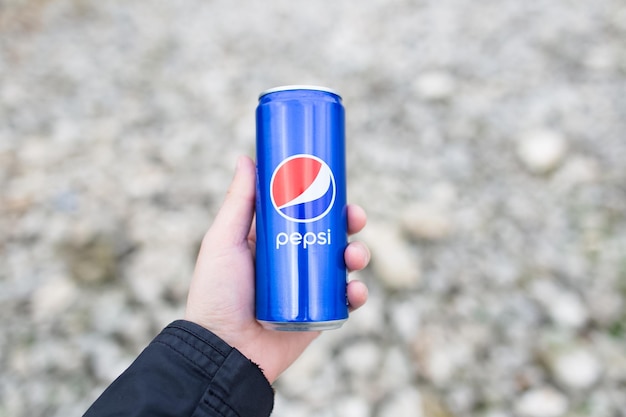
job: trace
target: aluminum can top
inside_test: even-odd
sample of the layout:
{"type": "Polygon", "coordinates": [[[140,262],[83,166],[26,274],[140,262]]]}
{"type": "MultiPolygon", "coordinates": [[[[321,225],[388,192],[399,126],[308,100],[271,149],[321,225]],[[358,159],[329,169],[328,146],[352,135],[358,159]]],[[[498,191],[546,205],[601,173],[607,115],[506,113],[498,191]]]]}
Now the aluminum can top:
{"type": "Polygon", "coordinates": [[[305,90],[326,92],[335,95],[341,99],[340,94],[336,91],[330,88],[326,87],[309,85],[285,85],[287,86],[282,86],[271,88],[260,93],[259,98],[260,99],[265,95],[277,92],[297,90],[305,90]]]}

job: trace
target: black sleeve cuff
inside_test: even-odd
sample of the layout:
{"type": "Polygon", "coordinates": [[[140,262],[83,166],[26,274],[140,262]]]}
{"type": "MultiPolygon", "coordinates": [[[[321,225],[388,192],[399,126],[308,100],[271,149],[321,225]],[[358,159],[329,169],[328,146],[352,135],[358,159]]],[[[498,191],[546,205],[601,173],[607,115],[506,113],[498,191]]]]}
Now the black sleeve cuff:
{"type": "Polygon", "coordinates": [[[229,416],[234,414],[241,417],[252,416],[269,416],[273,408],[274,393],[272,388],[259,367],[234,348],[209,331],[194,323],[180,320],[174,322],[167,327],[163,331],[153,342],[165,344],[177,352],[201,371],[206,372],[210,380],[209,384],[202,397],[195,412],[193,417],[220,415],[229,416]]]}
{"type": "Polygon", "coordinates": [[[269,416],[273,408],[274,392],[258,366],[214,334],[200,326],[186,321],[175,321],[163,330],[120,377],[110,385],[86,413],[87,417],[121,416],[130,417],[180,417],[184,416],[201,417],[217,416],[230,417],[269,416]]]}

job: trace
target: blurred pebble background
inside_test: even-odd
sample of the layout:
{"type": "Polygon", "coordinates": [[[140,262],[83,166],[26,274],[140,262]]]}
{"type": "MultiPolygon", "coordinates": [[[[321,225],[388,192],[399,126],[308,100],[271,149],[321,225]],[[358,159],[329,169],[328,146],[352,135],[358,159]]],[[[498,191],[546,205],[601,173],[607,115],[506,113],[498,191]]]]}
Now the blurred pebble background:
{"type": "Polygon", "coordinates": [[[276,417],[297,417],[533,417],[626,416],[626,3],[622,0],[490,0],[236,1],[0,0],[0,417],[79,416],[165,324],[181,316],[197,248],[229,184],[238,154],[254,154],[254,110],[259,91],[283,84],[320,84],[340,90],[346,105],[350,200],[366,207],[370,226],[357,237],[368,242],[373,254],[372,266],[357,276],[370,286],[370,302],[340,330],[325,333],[277,383],[276,417]]]}

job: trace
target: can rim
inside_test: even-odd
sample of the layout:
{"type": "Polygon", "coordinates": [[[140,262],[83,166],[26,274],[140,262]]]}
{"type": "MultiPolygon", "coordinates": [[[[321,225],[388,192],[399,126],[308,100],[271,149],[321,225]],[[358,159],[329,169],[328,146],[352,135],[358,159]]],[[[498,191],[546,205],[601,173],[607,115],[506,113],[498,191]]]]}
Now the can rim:
{"type": "Polygon", "coordinates": [[[311,85],[287,85],[283,86],[279,86],[262,91],[259,95],[259,99],[268,94],[278,92],[284,91],[301,90],[306,90],[327,92],[335,95],[341,98],[341,95],[335,90],[327,87],[311,85]]]}

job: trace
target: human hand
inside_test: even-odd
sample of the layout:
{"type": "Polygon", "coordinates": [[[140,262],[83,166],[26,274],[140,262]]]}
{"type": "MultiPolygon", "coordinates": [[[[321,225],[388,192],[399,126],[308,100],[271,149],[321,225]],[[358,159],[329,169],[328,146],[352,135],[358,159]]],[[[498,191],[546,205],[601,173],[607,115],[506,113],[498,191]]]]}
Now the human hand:
{"type": "MultiPolygon", "coordinates": [[[[283,332],[267,330],[256,320],[254,311],[255,277],[254,257],[256,252],[256,235],[253,223],[255,199],[256,170],[253,162],[249,157],[239,157],[235,175],[222,206],[210,228],[203,238],[188,296],[185,319],[200,325],[213,332],[254,362],[259,365],[270,384],[298,358],[310,343],[318,336],[320,332],[283,332]]],[[[344,253],[345,261],[349,270],[361,270],[368,264],[370,256],[368,248],[362,242],[350,242],[344,253]]],[[[360,281],[350,281],[347,288],[347,293],[350,310],[354,310],[362,306],[367,300],[367,287],[360,281]]],[[[357,233],[366,225],[366,213],[359,206],[349,205],[347,212],[349,234],[357,233]]]]}

